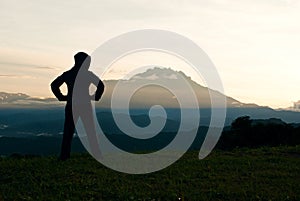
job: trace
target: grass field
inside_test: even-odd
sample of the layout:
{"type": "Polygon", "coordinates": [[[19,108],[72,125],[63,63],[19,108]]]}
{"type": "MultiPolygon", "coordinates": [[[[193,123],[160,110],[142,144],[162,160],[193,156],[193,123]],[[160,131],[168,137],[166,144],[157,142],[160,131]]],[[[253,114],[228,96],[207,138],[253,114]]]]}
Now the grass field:
{"type": "Polygon", "coordinates": [[[115,172],[105,167],[86,154],[75,154],[69,161],[61,162],[57,161],[56,157],[8,157],[0,159],[0,200],[99,200],[199,200],[300,200],[300,146],[294,147],[278,147],[274,148],[266,147],[255,149],[238,149],[228,152],[216,150],[204,160],[197,160],[197,152],[189,152],[173,165],[161,171],[145,175],[131,175],[115,172]]]}

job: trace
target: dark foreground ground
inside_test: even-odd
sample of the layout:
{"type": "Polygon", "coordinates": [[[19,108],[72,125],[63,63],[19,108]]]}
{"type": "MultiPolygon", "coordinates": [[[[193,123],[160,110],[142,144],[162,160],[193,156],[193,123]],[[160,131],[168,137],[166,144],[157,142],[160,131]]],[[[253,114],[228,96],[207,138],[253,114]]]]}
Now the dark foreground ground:
{"type": "Polygon", "coordinates": [[[212,200],[300,200],[300,146],[294,147],[261,148],[257,149],[236,149],[230,152],[214,151],[210,156],[203,160],[197,160],[197,152],[190,152],[173,165],[159,172],[145,175],[131,175],[115,172],[103,166],[86,154],[79,154],[73,155],[71,160],[64,162],[58,162],[55,157],[8,157],[0,158],[0,200],[107,200],[212,200]]]}

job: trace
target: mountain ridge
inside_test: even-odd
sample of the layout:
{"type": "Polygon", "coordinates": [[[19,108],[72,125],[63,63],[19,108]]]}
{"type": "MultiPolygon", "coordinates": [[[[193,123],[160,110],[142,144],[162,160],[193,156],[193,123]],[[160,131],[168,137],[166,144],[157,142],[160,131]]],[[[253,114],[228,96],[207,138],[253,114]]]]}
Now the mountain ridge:
{"type": "MultiPolygon", "coordinates": [[[[217,97],[225,97],[227,103],[227,107],[233,108],[246,107],[244,108],[261,107],[253,103],[251,104],[241,102],[231,97],[225,95],[215,90],[203,86],[195,82],[181,71],[175,71],[169,68],[164,68],[154,67],[144,72],[133,75],[130,79],[124,80],[104,80],[105,90],[103,95],[101,101],[96,103],[96,107],[110,108],[112,93],[118,81],[122,84],[119,84],[121,93],[118,97],[125,97],[128,89],[132,87],[137,88],[142,85],[146,85],[156,80],[160,79],[168,82],[172,85],[175,85],[179,75],[182,76],[191,86],[198,100],[199,108],[210,108],[210,99],[209,92],[214,94],[217,97]]],[[[140,88],[131,98],[130,106],[134,108],[148,108],[156,104],[160,104],[168,108],[179,108],[179,104],[174,96],[171,92],[160,86],[154,85],[150,85],[145,87],[140,88]]],[[[38,98],[22,93],[14,93],[0,92],[0,108],[29,108],[60,107],[64,105],[64,103],[57,101],[56,98],[38,98]]],[[[182,88],[178,89],[183,91],[187,89],[182,88]]]]}

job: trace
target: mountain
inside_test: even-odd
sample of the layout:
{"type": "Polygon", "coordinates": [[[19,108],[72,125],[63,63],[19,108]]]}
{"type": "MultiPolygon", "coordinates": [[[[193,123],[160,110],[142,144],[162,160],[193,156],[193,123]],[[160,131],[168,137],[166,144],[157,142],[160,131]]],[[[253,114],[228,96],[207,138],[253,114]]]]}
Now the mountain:
{"type": "MultiPolygon", "coordinates": [[[[210,119],[210,98],[208,88],[202,86],[195,82],[189,77],[182,72],[175,71],[169,68],[153,68],[141,73],[137,74],[127,80],[105,80],[105,91],[100,102],[95,103],[99,112],[106,112],[110,113],[112,93],[118,81],[120,87],[118,101],[122,102],[125,96],[128,92],[130,88],[138,88],[143,85],[149,85],[138,89],[130,99],[130,113],[135,116],[142,115],[147,115],[151,106],[159,104],[167,109],[168,119],[176,122],[180,121],[180,113],[178,101],[170,91],[160,86],[150,84],[155,81],[162,80],[173,86],[177,86],[179,91],[187,90],[182,86],[178,84],[178,77],[182,75],[194,91],[197,97],[200,109],[201,125],[209,125],[210,119]]],[[[57,101],[55,98],[34,98],[22,93],[10,93],[0,92],[0,131],[8,130],[5,126],[9,125],[3,120],[15,118],[12,114],[23,116],[17,120],[23,122],[31,121],[33,126],[37,121],[42,122],[43,120],[47,121],[47,118],[53,117],[53,121],[59,121],[55,116],[47,115],[60,110],[59,116],[61,121],[63,118],[63,107],[65,103],[57,101]],[[34,110],[38,110],[33,118],[29,118],[34,110]],[[24,116],[25,113],[30,116],[24,116]]],[[[279,118],[288,123],[300,123],[300,112],[283,110],[279,111],[266,107],[259,106],[255,104],[245,104],[231,97],[226,96],[218,91],[210,90],[215,96],[221,98],[225,97],[227,101],[227,114],[225,124],[228,125],[237,117],[247,115],[254,119],[258,119],[279,118]]],[[[119,108],[119,114],[124,113],[124,109],[119,108]]]]}
{"type": "MultiPolygon", "coordinates": [[[[160,68],[156,67],[145,72],[135,75],[127,80],[104,80],[105,87],[105,91],[100,102],[96,103],[96,107],[107,108],[111,108],[111,101],[112,93],[117,83],[119,82],[119,101],[123,101],[123,97],[127,96],[128,89],[139,88],[131,98],[130,105],[133,108],[148,108],[156,104],[159,104],[168,108],[180,108],[177,100],[172,93],[163,87],[157,85],[149,85],[158,80],[166,82],[171,86],[176,86],[178,91],[182,91],[183,92],[187,90],[184,86],[178,84],[179,76],[183,77],[187,81],[194,91],[197,97],[199,106],[201,108],[210,108],[210,102],[209,89],[198,84],[182,72],[175,71],[169,68],[160,68]],[[140,88],[143,85],[148,85],[144,87],[140,88]]],[[[55,98],[35,98],[23,93],[10,93],[0,92],[0,108],[30,108],[53,107],[63,106],[63,103],[58,102],[55,98]]],[[[258,107],[254,104],[244,104],[233,98],[227,97],[219,92],[218,91],[210,90],[216,97],[225,97],[227,101],[227,107],[234,108],[247,107],[258,107]]]]}
{"type": "MultiPolygon", "coordinates": [[[[178,90],[180,95],[185,96],[184,92],[188,89],[180,83],[180,77],[182,77],[186,80],[193,90],[198,100],[199,108],[211,108],[211,103],[209,93],[209,89],[198,84],[189,77],[182,72],[175,71],[169,68],[164,68],[164,69],[155,67],[157,68],[149,69],[145,72],[135,75],[127,80],[120,80],[118,86],[119,87],[118,94],[119,100],[117,101],[123,102],[122,97],[126,97],[129,89],[139,89],[135,93],[131,98],[130,105],[133,108],[148,108],[154,105],[159,104],[167,108],[179,108],[179,104],[177,100],[173,94],[165,88],[161,86],[151,84],[151,83],[162,82],[167,82],[171,86],[176,87],[176,90],[178,90]],[[140,86],[146,86],[141,88],[140,86]]],[[[105,82],[105,92],[100,103],[97,103],[97,106],[101,107],[110,108],[110,104],[113,90],[114,90],[119,80],[109,80],[105,82]]],[[[234,108],[243,106],[244,107],[252,107],[256,105],[244,104],[230,97],[227,97],[219,92],[218,91],[210,90],[215,96],[221,98],[225,97],[227,101],[227,107],[232,107],[234,108]]],[[[187,99],[186,101],[188,102],[191,100],[187,99]]]]}

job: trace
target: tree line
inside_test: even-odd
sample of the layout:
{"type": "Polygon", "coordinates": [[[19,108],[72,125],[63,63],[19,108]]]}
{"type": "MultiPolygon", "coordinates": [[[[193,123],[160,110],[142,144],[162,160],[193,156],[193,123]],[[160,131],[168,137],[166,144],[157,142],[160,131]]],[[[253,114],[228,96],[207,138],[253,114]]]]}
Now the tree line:
{"type": "Polygon", "coordinates": [[[286,123],[279,119],[274,118],[266,120],[254,120],[247,116],[239,117],[233,121],[230,128],[224,130],[217,145],[218,148],[223,149],[230,149],[238,147],[247,147],[252,148],[262,146],[271,146],[290,145],[292,146],[300,144],[300,124],[290,124],[286,123]]]}

